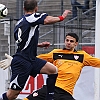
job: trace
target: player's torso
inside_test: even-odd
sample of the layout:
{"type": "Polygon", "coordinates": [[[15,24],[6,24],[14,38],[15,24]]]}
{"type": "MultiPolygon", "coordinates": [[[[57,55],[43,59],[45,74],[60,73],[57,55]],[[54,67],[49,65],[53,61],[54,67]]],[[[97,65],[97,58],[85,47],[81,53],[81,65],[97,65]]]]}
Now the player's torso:
{"type": "Polygon", "coordinates": [[[80,52],[69,52],[65,50],[60,50],[60,51],[53,53],[53,59],[55,60],[54,63],[58,68],[58,75],[56,83],[56,86],[60,86],[60,87],[68,92],[72,93],[74,86],[76,82],[80,75],[82,69],[84,65],[83,66],[84,54],[80,52]]]}

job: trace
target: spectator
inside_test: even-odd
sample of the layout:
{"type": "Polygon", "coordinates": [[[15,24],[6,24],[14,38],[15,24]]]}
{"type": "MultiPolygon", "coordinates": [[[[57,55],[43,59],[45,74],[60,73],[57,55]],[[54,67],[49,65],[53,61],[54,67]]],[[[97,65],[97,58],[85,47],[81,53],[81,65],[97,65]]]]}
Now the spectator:
{"type": "MultiPolygon", "coordinates": [[[[86,0],[84,1],[84,5],[82,5],[78,2],[76,1],[78,0],[71,0],[72,10],[72,18],[76,17],[77,15],[77,6],[80,10],[81,8],[83,13],[84,12],[88,10],[89,8],[90,10],[89,2],[90,4],[90,0],[86,0]]],[[[96,3],[96,0],[92,0],[93,7],[95,7],[96,3]]],[[[93,15],[95,15],[95,11],[94,10],[93,15]]]]}
{"type": "Polygon", "coordinates": [[[83,7],[79,2],[76,1],[78,0],[71,0],[72,10],[72,18],[76,17],[77,15],[77,7],[80,9],[84,9],[84,5],[83,7]]]}
{"type": "MultiPolygon", "coordinates": [[[[84,12],[90,9],[90,0],[85,0],[83,10],[84,8],[84,12]]],[[[92,0],[92,7],[95,7],[96,5],[96,0],[92,0]]],[[[93,9],[93,13],[92,16],[95,16],[95,9],[93,9]]],[[[88,13],[87,14],[88,16],[88,13]]]]}

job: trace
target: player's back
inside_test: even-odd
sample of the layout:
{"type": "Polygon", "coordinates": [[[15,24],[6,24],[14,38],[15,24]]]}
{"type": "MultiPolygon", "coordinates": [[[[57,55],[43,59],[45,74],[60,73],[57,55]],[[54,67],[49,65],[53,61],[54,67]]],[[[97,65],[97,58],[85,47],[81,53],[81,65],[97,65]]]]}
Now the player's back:
{"type": "Polygon", "coordinates": [[[20,55],[26,58],[30,59],[35,57],[37,53],[37,46],[39,33],[38,30],[38,26],[34,21],[34,25],[32,24],[31,26],[31,22],[30,24],[26,19],[27,15],[26,18],[24,15],[18,22],[16,25],[15,29],[14,30],[14,37],[18,47],[17,51],[17,55],[20,55]]]}

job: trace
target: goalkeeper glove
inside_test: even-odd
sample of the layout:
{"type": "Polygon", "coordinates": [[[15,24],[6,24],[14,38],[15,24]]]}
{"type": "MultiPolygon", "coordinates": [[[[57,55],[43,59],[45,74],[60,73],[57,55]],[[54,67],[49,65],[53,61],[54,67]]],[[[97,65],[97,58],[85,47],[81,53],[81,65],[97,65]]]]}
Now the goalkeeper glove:
{"type": "Polygon", "coordinates": [[[2,69],[4,70],[10,66],[11,64],[12,59],[14,58],[9,55],[5,53],[5,57],[8,58],[1,61],[0,62],[0,68],[4,68],[2,69]]]}

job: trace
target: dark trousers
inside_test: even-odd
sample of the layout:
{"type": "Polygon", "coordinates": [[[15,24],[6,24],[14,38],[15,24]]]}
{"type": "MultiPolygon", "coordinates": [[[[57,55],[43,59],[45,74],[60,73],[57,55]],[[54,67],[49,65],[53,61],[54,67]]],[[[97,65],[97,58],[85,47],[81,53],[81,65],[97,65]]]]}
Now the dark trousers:
{"type": "MultiPolygon", "coordinates": [[[[35,91],[27,97],[29,100],[45,100],[46,96],[47,88],[45,84],[43,87],[36,91],[35,91]]],[[[56,87],[55,88],[54,100],[75,100],[72,96],[72,95],[68,93],[68,92],[63,90],[63,89],[56,87]]]]}

